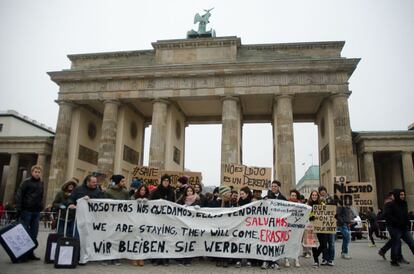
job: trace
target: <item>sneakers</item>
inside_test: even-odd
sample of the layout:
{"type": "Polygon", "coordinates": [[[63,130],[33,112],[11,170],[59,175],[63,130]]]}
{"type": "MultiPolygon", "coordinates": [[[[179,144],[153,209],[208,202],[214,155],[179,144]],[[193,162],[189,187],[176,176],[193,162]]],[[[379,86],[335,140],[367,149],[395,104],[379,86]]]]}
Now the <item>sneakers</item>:
{"type": "Polygon", "coordinates": [[[241,268],[241,261],[237,261],[235,265],[236,268],[241,268]]]}
{"type": "Polygon", "coordinates": [[[298,259],[295,259],[295,267],[300,267],[300,264],[298,259]]]}
{"type": "Polygon", "coordinates": [[[328,261],[326,260],[322,260],[321,266],[325,266],[328,265],[328,261]]]}
{"type": "Polygon", "coordinates": [[[312,267],[315,268],[319,268],[319,263],[318,262],[314,262],[312,267]]]}
{"type": "Polygon", "coordinates": [[[308,258],[312,257],[311,256],[311,254],[309,253],[305,253],[307,254],[303,257],[308,258]]]}
{"type": "Polygon", "coordinates": [[[348,255],[349,254],[344,253],[341,255],[342,258],[348,260],[352,258],[348,255]]]}
{"type": "Polygon", "coordinates": [[[288,267],[286,268],[290,267],[290,264],[289,259],[286,258],[285,261],[285,267],[288,267]]]}
{"type": "Polygon", "coordinates": [[[223,267],[226,268],[228,267],[228,260],[227,259],[223,261],[223,267]]]}
{"type": "Polygon", "coordinates": [[[378,251],[378,255],[379,255],[385,260],[387,260],[385,256],[385,254],[381,249],[378,251]]]}
{"type": "Polygon", "coordinates": [[[400,266],[398,262],[394,261],[392,261],[390,262],[392,266],[400,266]]]}
{"type": "Polygon", "coordinates": [[[247,261],[246,264],[247,267],[251,267],[251,262],[249,261],[247,261]]]}
{"type": "Polygon", "coordinates": [[[332,261],[328,261],[328,264],[326,265],[331,266],[335,266],[334,262],[332,261]]]}
{"type": "Polygon", "coordinates": [[[261,266],[261,269],[267,269],[268,267],[268,263],[265,261],[264,261],[261,266]]]}
{"type": "Polygon", "coordinates": [[[376,244],[370,244],[367,246],[371,247],[369,248],[376,247],[376,244]]]}
{"type": "Polygon", "coordinates": [[[114,265],[119,266],[121,265],[121,262],[118,260],[114,260],[113,263],[114,265]]]}

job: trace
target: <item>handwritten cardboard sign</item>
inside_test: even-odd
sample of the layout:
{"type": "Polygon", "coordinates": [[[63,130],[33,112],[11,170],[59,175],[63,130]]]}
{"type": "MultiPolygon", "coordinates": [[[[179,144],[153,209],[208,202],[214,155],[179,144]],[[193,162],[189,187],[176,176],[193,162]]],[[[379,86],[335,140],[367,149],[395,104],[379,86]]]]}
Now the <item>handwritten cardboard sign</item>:
{"type": "Polygon", "coordinates": [[[374,203],[375,195],[371,182],[347,182],[346,179],[343,179],[344,176],[339,176],[334,178],[334,200],[340,205],[358,208],[361,207],[372,207],[374,203]]]}
{"type": "Polygon", "coordinates": [[[230,164],[223,164],[223,176],[222,180],[223,184],[229,186],[233,186],[236,190],[247,186],[252,189],[257,190],[265,190],[269,188],[271,181],[271,168],[259,167],[250,167],[242,165],[230,164]]]}
{"type": "Polygon", "coordinates": [[[313,211],[315,218],[316,219],[312,222],[314,226],[314,232],[316,233],[335,234],[336,232],[337,225],[335,217],[334,217],[336,213],[336,206],[334,205],[314,205],[313,207],[313,211]]]}

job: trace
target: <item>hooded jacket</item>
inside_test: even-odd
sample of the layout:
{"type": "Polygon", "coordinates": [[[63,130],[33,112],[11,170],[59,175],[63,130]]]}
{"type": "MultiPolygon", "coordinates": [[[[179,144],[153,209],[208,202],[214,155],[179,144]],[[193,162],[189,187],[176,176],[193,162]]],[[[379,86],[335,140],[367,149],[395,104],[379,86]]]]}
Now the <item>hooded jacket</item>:
{"type": "Polygon", "coordinates": [[[386,204],[384,211],[384,216],[386,221],[386,225],[394,228],[403,229],[407,229],[409,225],[408,208],[406,201],[400,199],[400,192],[406,192],[402,189],[395,189],[393,192],[394,197],[393,201],[386,204]]]}

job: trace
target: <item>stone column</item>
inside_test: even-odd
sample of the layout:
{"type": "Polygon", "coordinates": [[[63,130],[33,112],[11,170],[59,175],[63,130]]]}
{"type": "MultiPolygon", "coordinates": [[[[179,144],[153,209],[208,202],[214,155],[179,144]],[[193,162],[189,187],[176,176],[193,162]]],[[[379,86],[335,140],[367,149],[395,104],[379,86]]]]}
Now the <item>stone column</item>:
{"type": "Polygon", "coordinates": [[[56,194],[60,189],[60,187],[66,179],[67,168],[68,150],[69,143],[70,139],[70,135],[72,119],[72,113],[74,105],[67,102],[62,101],[58,102],[59,106],[59,111],[58,118],[54,140],[53,149],[51,158],[50,169],[47,191],[47,204],[52,202],[56,194]]]}
{"type": "Polygon", "coordinates": [[[357,173],[354,161],[353,153],[352,140],[352,135],[351,131],[349,114],[348,103],[348,98],[349,94],[345,93],[334,94],[331,98],[333,114],[334,130],[335,156],[336,176],[346,176],[348,181],[355,181],[357,173]]]}
{"type": "Polygon", "coordinates": [[[167,114],[169,102],[163,99],[156,99],[153,103],[152,125],[151,134],[150,145],[149,166],[157,167],[162,170],[165,168],[166,148],[167,119],[167,114]]]}
{"type": "Polygon", "coordinates": [[[377,211],[378,207],[378,201],[377,188],[375,172],[375,168],[373,154],[372,152],[364,152],[363,155],[363,181],[369,182],[373,183],[372,184],[374,196],[373,205],[375,211],[377,211]]]}
{"type": "Polygon", "coordinates": [[[406,193],[406,198],[408,205],[408,207],[409,211],[414,210],[414,168],[413,161],[412,152],[402,152],[403,177],[404,179],[404,186],[406,193]]]}
{"type": "Polygon", "coordinates": [[[4,189],[3,203],[5,204],[8,203],[6,202],[13,203],[14,199],[14,193],[16,189],[16,183],[18,172],[19,166],[19,155],[18,153],[15,153],[11,154],[10,159],[6,182],[5,191],[4,189]]]}
{"type": "Polygon", "coordinates": [[[290,189],[295,188],[296,185],[295,180],[295,168],[294,145],[293,120],[292,101],[293,97],[290,95],[282,95],[275,98],[273,106],[273,122],[274,154],[274,179],[279,180],[282,184],[281,190],[283,195],[288,195],[290,189]]]}
{"type": "Polygon", "coordinates": [[[37,157],[37,161],[36,165],[38,165],[42,167],[42,176],[46,175],[44,173],[44,172],[46,168],[46,159],[47,155],[40,153],[39,153],[37,157]]]}
{"type": "Polygon", "coordinates": [[[113,174],[114,168],[114,162],[116,147],[116,139],[117,127],[119,102],[115,100],[105,100],[104,103],[104,109],[102,125],[102,132],[99,145],[98,167],[98,171],[103,173],[107,175],[107,179],[113,174]]]}
{"type": "Polygon", "coordinates": [[[241,140],[240,136],[241,124],[241,113],[239,103],[239,98],[231,96],[227,96],[222,99],[222,129],[221,152],[221,178],[223,178],[223,164],[233,163],[234,164],[241,164],[241,157],[240,152],[241,140]]]}

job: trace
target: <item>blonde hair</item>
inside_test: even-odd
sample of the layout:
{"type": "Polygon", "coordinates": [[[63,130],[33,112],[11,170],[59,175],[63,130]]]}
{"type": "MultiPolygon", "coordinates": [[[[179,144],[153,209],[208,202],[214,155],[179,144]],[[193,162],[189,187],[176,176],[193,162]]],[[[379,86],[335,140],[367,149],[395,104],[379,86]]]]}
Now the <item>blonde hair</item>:
{"type": "Polygon", "coordinates": [[[39,165],[33,165],[31,168],[31,172],[32,172],[36,169],[40,171],[42,171],[42,167],[39,165]]]}

